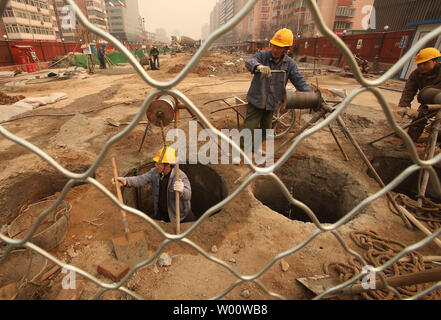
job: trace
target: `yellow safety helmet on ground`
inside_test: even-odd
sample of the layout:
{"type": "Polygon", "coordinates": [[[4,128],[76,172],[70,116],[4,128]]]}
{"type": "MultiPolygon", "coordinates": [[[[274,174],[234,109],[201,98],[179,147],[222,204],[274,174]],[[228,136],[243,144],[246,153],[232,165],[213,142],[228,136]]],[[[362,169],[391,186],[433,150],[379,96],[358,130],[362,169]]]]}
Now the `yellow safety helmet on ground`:
{"type": "Polygon", "coordinates": [[[416,57],[416,59],[415,63],[418,64],[422,63],[441,57],[441,54],[439,50],[435,48],[433,48],[429,47],[431,48],[426,48],[421,50],[416,57]]]}
{"type": "Polygon", "coordinates": [[[278,30],[274,35],[274,36],[270,42],[270,43],[279,47],[291,47],[293,44],[293,34],[291,30],[285,28],[278,30]]]}
{"type": "MultiPolygon", "coordinates": [[[[161,162],[162,163],[174,164],[176,163],[175,154],[175,149],[168,147],[166,147],[166,150],[161,162]]],[[[154,162],[158,162],[163,152],[164,148],[161,148],[157,153],[156,157],[154,158],[153,159],[154,162]]]]}

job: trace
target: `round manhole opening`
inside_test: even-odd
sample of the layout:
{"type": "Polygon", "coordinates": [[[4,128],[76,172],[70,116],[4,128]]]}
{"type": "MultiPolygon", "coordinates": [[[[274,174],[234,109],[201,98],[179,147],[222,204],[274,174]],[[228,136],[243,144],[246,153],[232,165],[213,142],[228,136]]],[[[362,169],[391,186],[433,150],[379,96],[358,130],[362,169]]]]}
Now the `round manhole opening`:
{"type": "MultiPolygon", "coordinates": [[[[373,166],[385,184],[389,183],[410,166],[414,164],[411,160],[402,158],[378,156],[371,161],[373,166]]],[[[418,189],[420,178],[420,170],[410,175],[393,190],[395,192],[404,194],[415,200],[418,199],[418,189]]],[[[430,182],[430,177],[427,187],[425,196],[437,202],[441,202],[441,198],[437,193],[434,187],[430,182]]],[[[433,167],[439,179],[441,179],[441,169],[437,167],[433,167]]],[[[369,171],[368,175],[372,175],[369,171]]]]}
{"type": "MultiPolygon", "coordinates": [[[[190,182],[192,190],[191,205],[196,220],[210,208],[219,202],[225,199],[228,195],[228,191],[226,186],[219,174],[213,169],[207,166],[199,164],[179,164],[180,170],[186,174],[190,182]]],[[[134,207],[150,216],[151,218],[155,219],[154,212],[154,207],[151,184],[138,188],[124,188],[123,195],[125,204],[134,207]]],[[[154,168],[154,163],[150,162],[130,171],[126,176],[135,176],[144,174],[154,168]]],[[[219,213],[219,211],[212,214],[219,213]]]]}
{"type": "MultiPolygon", "coordinates": [[[[369,195],[363,186],[349,174],[335,167],[321,159],[311,158],[306,159],[297,159],[285,164],[275,172],[289,190],[293,197],[307,205],[314,213],[321,223],[335,223],[343,217],[359,203],[369,195]]],[[[296,220],[306,222],[313,222],[305,211],[291,204],[282,193],[280,188],[275,180],[269,177],[262,177],[255,181],[252,188],[255,197],[265,205],[277,212],[292,220],[296,220]]],[[[367,209],[365,208],[358,212],[362,213],[367,209]]]]}

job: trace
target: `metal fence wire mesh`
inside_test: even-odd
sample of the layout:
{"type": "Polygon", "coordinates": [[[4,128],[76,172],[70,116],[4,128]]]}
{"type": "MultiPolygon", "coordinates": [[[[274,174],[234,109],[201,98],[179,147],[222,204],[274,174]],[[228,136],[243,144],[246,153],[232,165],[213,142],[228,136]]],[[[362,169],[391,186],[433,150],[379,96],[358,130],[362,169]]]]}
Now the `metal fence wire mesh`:
{"type": "MultiPolygon", "coordinates": [[[[0,259],[0,264],[4,263],[11,251],[18,246],[28,248],[60,266],[73,271],[90,280],[102,288],[93,298],[98,300],[107,290],[120,290],[136,299],[143,299],[125,286],[134,273],[139,269],[153,262],[170,242],[179,241],[191,246],[207,259],[225,268],[238,279],[226,289],[211,299],[220,299],[241,283],[251,281],[255,283],[269,296],[284,299],[286,298],[267,289],[259,279],[268,269],[283,258],[300,250],[322,233],[331,232],[346,251],[367,266],[365,260],[357,253],[349,248],[337,230],[354,216],[364,207],[391,191],[413,173],[423,168],[429,171],[431,180],[436,184],[436,191],[441,192],[440,182],[432,166],[441,160],[441,153],[428,160],[423,160],[419,157],[415,146],[406,132],[399,127],[386,100],[377,88],[394,75],[427,43],[441,34],[441,26],[430,32],[415,44],[401,59],[379,78],[371,81],[364,78],[352,53],[336,35],[325,25],[315,0],[306,0],[307,4],[321,33],[335,45],[347,60],[352,72],[360,86],[351,92],[329,117],[301,134],[294,140],[280,159],[271,166],[264,168],[259,168],[248,162],[252,172],[232,194],[206,211],[189,229],[178,235],[166,233],[149,217],[139,210],[121,204],[115,196],[92,176],[111,146],[129,133],[138,123],[155,97],[162,94],[169,94],[181,100],[184,104],[198,119],[205,128],[210,128],[225,142],[240,151],[238,146],[213,126],[193,102],[178,90],[174,89],[187,75],[191,69],[218,38],[236,26],[252,9],[258,0],[249,0],[236,16],[209,36],[182,71],[174,79],[167,82],[162,82],[152,79],[135,58],[116,38],[89,22],[73,0],[65,1],[75,9],[77,19],[90,31],[109,42],[125,56],[142,79],[149,85],[155,88],[148,94],[136,116],[125,129],[108,140],[93,164],[83,173],[74,173],[64,168],[55,160],[36,146],[10,132],[0,125],[0,132],[4,137],[33,152],[62,174],[69,179],[56,201],[41,214],[27,234],[20,240],[13,239],[0,232],[0,239],[8,245],[5,253],[0,259]],[[405,143],[414,164],[407,168],[387,185],[361,202],[336,223],[329,225],[322,225],[308,206],[293,198],[286,186],[273,172],[287,161],[301,142],[311,135],[327,126],[340,115],[357,95],[368,91],[374,94],[382,108],[389,124],[405,143]],[[111,284],[104,283],[92,275],[74,266],[66,264],[29,241],[44,218],[60,205],[70,189],[78,182],[85,182],[92,185],[105,195],[121,209],[148,222],[165,239],[151,257],[135,266],[120,282],[111,284]],[[290,249],[277,255],[257,273],[250,275],[239,274],[235,269],[223,261],[212,256],[187,238],[203,221],[237,197],[253,180],[263,175],[268,176],[275,180],[280,190],[290,203],[304,210],[316,226],[316,230],[303,241],[290,249]]],[[[381,273],[405,255],[424,246],[441,234],[441,229],[437,229],[433,234],[414,244],[407,247],[381,266],[375,267],[372,271],[379,273],[383,282],[387,281],[381,273]]],[[[314,299],[322,299],[328,294],[352,284],[362,277],[361,273],[330,289],[314,299]]],[[[441,287],[441,281],[436,284],[409,299],[418,299],[441,287]]],[[[392,291],[398,298],[402,298],[398,291],[388,285],[385,288],[392,291]]],[[[1,1],[0,8],[2,14],[8,1],[1,1]]]]}

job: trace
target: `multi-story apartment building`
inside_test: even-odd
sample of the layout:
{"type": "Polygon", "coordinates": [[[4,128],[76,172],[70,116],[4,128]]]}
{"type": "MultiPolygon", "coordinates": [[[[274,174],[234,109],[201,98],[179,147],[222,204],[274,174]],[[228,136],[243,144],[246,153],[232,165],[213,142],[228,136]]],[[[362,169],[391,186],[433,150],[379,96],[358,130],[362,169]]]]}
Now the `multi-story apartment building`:
{"type": "MultiPolygon", "coordinates": [[[[64,42],[77,42],[80,40],[90,41],[98,39],[95,34],[88,34],[88,39],[84,39],[85,29],[78,21],[75,17],[72,21],[68,17],[71,15],[71,11],[69,7],[64,1],[58,0],[51,0],[55,10],[56,24],[58,27],[57,38],[61,38],[64,42]]],[[[105,0],[75,0],[75,2],[84,15],[86,16],[91,23],[100,28],[107,31],[107,15],[105,9],[105,0]]],[[[76,15],[72,14],[73,18],[76,15]]]]}
{"type": "MultiPolygon", "coordinates": [[[[365,29],[369,24],[370,15],[372,11],[374,0],[317,0],[316,3],[326,25],[337,34],[342,34],[344,30],[360,30],[365,29]]],[[[305,0],[272,0],[272,15],[271,26],[273,32],[280,27],[285,27],[291,29],[295,35],[305,37],[312,37],[320,34],[320,33],[305,0]]]]}
{"type": "Polygon", "coordinates": [[[140,16],[138,0],[106,0],[106,10],[108,18],[108,27],[111,34],[120,40],[132,42],[138,42],[145,41],[144,32],[144,19],[140,16]]]}
{"type": "Polygon", "coordinates": [[[50,41],[56,40],[56,33],[57,29],[53,15],[53,7],[49,4],[47,0],[10,0],[3,14],[2,25],[3,23],[2,29],[7,38],[13,40],[27,40],[50,41]]]}
{"type": "MultiPolygon", "coordinates": [[[[268,38],[270,29],[271,0],[259,0],[255,5],[249,14],[244,17],[238,25],[224,36],[218,42],[226,44],[231,44],[239,41],[252,40],[258,40],[268,38]]],[[[247,0],[219,0],[213,9],[210,16],[210,31],[211,33],[223,25],[236,15],[243,7],[247,2],[247,0]]]]}

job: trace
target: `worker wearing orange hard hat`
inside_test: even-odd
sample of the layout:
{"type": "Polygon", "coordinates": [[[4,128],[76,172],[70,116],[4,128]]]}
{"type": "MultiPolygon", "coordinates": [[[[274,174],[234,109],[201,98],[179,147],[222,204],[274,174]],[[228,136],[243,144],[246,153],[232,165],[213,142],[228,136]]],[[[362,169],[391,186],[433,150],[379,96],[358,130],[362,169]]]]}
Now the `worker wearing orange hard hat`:
{"type": "MultiPolygon", "coordinates": [[[[262,137],[265,137],[266,129],[272,129],[273,115],[274,111],[281,107],[283,100],[284,91],[289,79],[298,91],[311,92],[314,90],[299,70],[295,61],[286,54],[288,49],[293,45],[294,39],[292,31],[288,29],[284,28],[277,31],[270,42],[271,46],[271,50],[262,50],[258,51],[252,56],[246,59],[246,67],[254,76],[249,89],[247,96],[248,103],[246,117],[243,125],[243,129],[250,129],[252,133],[259,128],[264,131],[262,137]],[[283,73],[276,73],[272,74],[271,70],[284,70],[286,73],[286,80],[283,73]]],[[[241,147],[244,151],[248,151],[250,146],[244,146],[243,139],[241,141],[241,147]]]]}
{"type": "MultiPolygon", "coordinates": [[[[438,49],[430,47],[423,49],[417,54],[415,64],[417,65],[417,69],[411,73],[406,83],[405,87],[398,105],[399,107],[398,113],[402,118],[406,115],[409,116],[415,120],[419,119],[423,117],[423,109],[421,106],[414,115],[410,116],[411,103],[418,92],[428,86],[432,87],[441,88],[441,67],[440,60],[441,54],[438,49]]],[[[408,133],[414,142],[416,142],[423,132],[428,120],[422,121],[409,127],[408,133]]]]}
{"type": "Polygon", "coordinates": [[[185,222],[194,221],[195,217],[191,209],[191,199],[192,189],[187,176],[181,169],[179,173],[179,179],[176,179],[176,173],[175,168],[176,160],[175,149],[168,147],[164,147],[158,151],[156,155],[153,159],[155,163],[155,168],[140,176],[124,177],[118,177],[118,181],[122,186],[129,187],[141,187],[150,183],[152,186],[152,190],[154,206],[154,218],[168,222],[176,222],[176,192],[180,193],[180,221],[185,222]]]}

